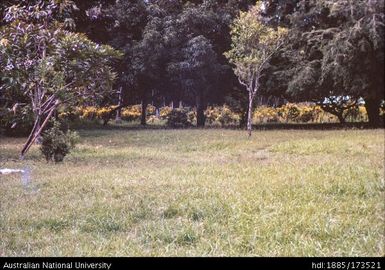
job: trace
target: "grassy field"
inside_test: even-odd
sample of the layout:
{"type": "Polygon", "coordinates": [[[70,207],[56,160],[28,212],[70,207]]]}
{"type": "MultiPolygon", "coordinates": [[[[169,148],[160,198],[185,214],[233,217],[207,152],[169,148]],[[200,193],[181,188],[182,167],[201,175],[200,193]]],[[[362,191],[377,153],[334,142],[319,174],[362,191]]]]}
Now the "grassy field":
{"type": "Polygon", "coordinates": [[[318,131],[284,130],[256,131],[249,140],[245,131],[213,129],[205,130],[80,130],[81,142],[77,149],[60,164],[46,164],[35,145],[24,162],[16,160],[24,139],[0,137],[0,168],[30,168],[32,172],[32,183],[23,185],[18,175],[0,176],[0,256],[384,256],[385,231],[384,130],[342,130],[318,131]]]}

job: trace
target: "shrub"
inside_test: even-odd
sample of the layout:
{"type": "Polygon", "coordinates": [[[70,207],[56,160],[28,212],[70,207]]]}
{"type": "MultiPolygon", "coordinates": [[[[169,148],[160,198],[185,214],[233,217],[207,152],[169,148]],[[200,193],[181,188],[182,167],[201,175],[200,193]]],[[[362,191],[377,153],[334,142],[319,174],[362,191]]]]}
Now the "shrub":
{"type": "Polygon", "coordinates": [[[205,111],[204,113],[206,118],[207,123],[209,124],[213,124],[217,119],[219,117],[220,111],[218,107],[208,107],[205,111]]]}
{"type": "Polygon", "coordinates": [[[314,107],[312,107],[308,106],[310,107],[305,107],[300,109],[300,113],[297,119],[300,122],[305,122],[303,123],[309,122],[314,120],[314,114],[315,112],[314,107]]]}
{"type": "Polygon", "coordinates": [[[298,117],[299,117],[301,112],[300,111],[298,107],[296,105],[292,104],[288,104],[287,107],[288,108],[287,115],[287,119],[291,121],[296,121],[298,117]]]}
{"type": "Polygon", "coordinates": [[[184,109],[173,109],[167,118],[167,126],[176,128],[177,127],[187,127],[191,126],[191,122],[189,120],[188,114],[188,110],[184,109]]]}
{"type": "Polygon", "coordinates": [[[97,108],[92,106],[88,106],[90,107],[85,107],[81,109],[81,113],[80,117],[81,119],[94,120],[96,118],[97,114],[97,108]]]}
{"type": "Polygon", "coordinates": [[[121,114],[121,118],[126,121],[134,121],[140,119],[141,115],[141,105],[134,105],[132,106],[127,107],[123,109],[122,108],[121,114]]]}
{"type": "Polygon", "coordinates": [[[346,113],[345,111],[344,115],[346,119],[347,120],[354,121],[358,119],[360,119],[360,111],[358,106],[353,106],[355,107],[352,107],[346,110],[346,113]]]}
{"type": "Polygon", "coordinates": [[[163,106],[160,110],[160,118],[165,119],[167,119],[171,113],[173,109],[171,107],[165,106],[164,108],[163,106]]]}
{"type": "Polygon", "coordinates": [[[260,106],[254,111],[253,118],[255,122],[257,122],[261,123],[268,122],[278,122],[279,120],[279,112],[277,109],[270,107],[264,106],[260,106]]]}
{"type": "Polygon", "coordinates": [[[60,112],[58,115],[58,119],[60,119],[62,121],[70,121],[72,122],[77,120],[80,119],[79,115],[77,113],[76,109],[74,109],[71,111],[60,112]]]}
{"type": "Polygon", "coordinates": [[[107,107],[103,107],[98,109],[96,113],[96,117],[99,119],[104,120],[108,120],[108,118],[109,118],[112,111],[116,106],[111,106],[107,107]]]}
{"type": "MultiPolygon", "coordinates": [[[[382,117],[382,121],[385,122],[385,101],[382,101],[380,108],[380,116],[382,117]]],[[[365,112],[366,114],[366,109],[365,112]]]]}
{"type": "Polygon", "coordinates": [[[217,123],[221,125],[222,126],[233,124],[235,124],[240,120],[240,116],[232,111],[228,106],[225,105],[221,107],[208,107],[205,112],[206,120],[209,124],[213,124],[217,123]]]}
{"type": "Polygon", "coordinates": [[[64,132],[60,126],[60,122],[54,121],[52,127],[45,131],[42,135],[42,143],[40,149],[47,161],[52,161],[59,162],[63,161],[64,157],[74,148],[78,140],[78,136],[76,132],[68,131],[64,132]]]}
{"type": "Polygon", "coordinates": [[[189,121],[192,126],[195,122],[196,123],[197,118],[196,115],[196,111],[193,110],[189,110],[187,114],[188,121],[189,121]]]}
{"type": "Polygon", "coordinates": [[[156,107],[150,104],[148,106],[147,104],[146,112],[147,116],[152,116],[156,114],[156,107]]]}

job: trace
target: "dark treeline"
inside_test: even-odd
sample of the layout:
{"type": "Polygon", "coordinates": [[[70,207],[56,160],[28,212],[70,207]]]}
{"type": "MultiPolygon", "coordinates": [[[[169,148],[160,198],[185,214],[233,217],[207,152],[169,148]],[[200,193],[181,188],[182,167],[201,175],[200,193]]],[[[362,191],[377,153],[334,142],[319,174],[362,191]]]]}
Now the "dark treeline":
{"type": "MultiPolygon", "coordinates": [[[[261,78],[260,95],[277,97],[295,102],[309,101],[321,104],[324,109],[336,115],[343,121],[342,113],[348,107],[364,101],[371,124],[377,127],[380,123],[379,109],[383,102],[384,76],[384,27],[383,0],[332,1],[324,0],[265,0],[261,1],[239,0],[206,0],[196,1],[174,0],[96,0],[92,1],[74,0],[75,9],[69,14],[63,14],[72,31],[84,33],[94,42],[109,45],[123,53],[123,57],[113,65],[118,77],[113,88],[120,90],[123,105],[152,103],[156,106],[183,103],[197,108],[197,126],[203,126],[205,122],[204,111],[208,104],[227,104],[246,115],[247,107],[247,94],[235,75],[224,53],[231,48],[231,24],[241,11],[247,11],[253,5],[262,4],[263,22],[272,27],[284,26],[290,31],[284,46],[272,59],[261,78]]],[[[117,104],[119,98],[116,93],[97,100],[98,106],[117,104]]],[[[2,1],[1,8],[3,14],[6,7],[14,4],[40,1],[9,1],[2,1]]],[[[146,110],[142,110],[142,124],[146,123],[146,110]]]]}
{"type": "MultiPolygon", "coordinates": [[[[78,1],[79,10],[75,18],[78,31],[86,33],[90,38],[97,42],[106,43],[124,52],[124,58],[117,68],[119,75],[116,87],[122,89],[123,97],[123,104],[132,104],[139,103],[146,104],[150,102],[157,106],[183,103],[197,108],[197,126],[204,126],[204,111],[208,103],[215,104],[224,103],[225,97],[231,95],[234,88],[238,87],[236,78],[223,53],[230,49],[230,25],[234,17],[242,10],[246,10],[254,1],[185,1],[178,0],[170,1],[148,1],[138,0],[136,1],[86,1],[78,1]]],[[[146,122],[145,110],[143,110],[142,125],[146,122]]]]}

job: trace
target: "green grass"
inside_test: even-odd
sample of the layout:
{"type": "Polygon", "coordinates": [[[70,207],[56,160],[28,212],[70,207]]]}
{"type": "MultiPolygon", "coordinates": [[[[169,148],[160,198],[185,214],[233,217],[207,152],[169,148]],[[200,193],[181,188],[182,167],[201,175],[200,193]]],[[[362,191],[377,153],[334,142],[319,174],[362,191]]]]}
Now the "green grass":
{"type": "Polygon", "coordinates": [[[295,131],[291,130],[269,131],[255,131],[251,139],[247,138],[245,131],[213,129],[207,130],[80,130],[81,144],[60,164],[46,164],[35,145],[24,162],[16,160],[24,139],[0,138],[0,167],[23,168],[27,166],[32,169],[32,183],[27,187],[23,186],[18,175],[0,176],[0,256],[381,256],[385,255],[384,244],[385,217],[384,144],[384,130],[295,131]]]}

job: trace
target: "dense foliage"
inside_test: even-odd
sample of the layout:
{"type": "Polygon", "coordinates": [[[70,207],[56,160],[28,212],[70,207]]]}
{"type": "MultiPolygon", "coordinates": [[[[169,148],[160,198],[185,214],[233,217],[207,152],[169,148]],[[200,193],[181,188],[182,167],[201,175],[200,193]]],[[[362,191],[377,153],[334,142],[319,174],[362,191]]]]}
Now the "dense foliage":
{"type": "Polygon", "coordinates": [[[302,0],[282,1],[270,0],[264,1],[265,9],[265,22],[274,25],[284,25],[290,29],[288,41],[281,54],[274,59],[265,79],[263,89],[267,95],[280,95],[292,101],[316,101],[338,115],[344,108],[349,109],[350,105],[363,97],[368,113],[370,122],[375,126],[380,124],[379,111],[381,102],[384,98],[384,0],[378,0],[369,1],[363,0],[352,1],[338,0],[314,0],[308,1],[302,0]]]}
{"type": "Polygon", "coordinates": [[[238,78],[239,82],[247,89],[249,99],[247,128],[250,136],[252,127],[252,107],[254,99],[260,89],[260,80],[264,71],[268,66],[271,59],[279,50],[284,43],[284,39],[287,33],[287,29],[280,27],[275,29],[264,24],[261,18],[261,7],[256,6],[249,11],[241,13],[232,26],[231,35],[232,33],[232,47],[225,55],[231,63],[235,65],[234,72],[238,78]]]}
{"type": "Polygon", "coordinates": [[[69,22],[66,18],[62,23],[58,18],[66,9],[71,9],[72,1],[41,1],[33,5],[25,6],[12,6],[8,8],[4,18],[5,24],[0,30],[0,61],[2,85],[1,90],[1,95],[6,106],[12,105],[15,111],[22,105],[30,106],[33,113],[34,123],[31,133],[21,153],[22,157],[40,134],[53,114],[61,104],[74,103],[79,103],[83,100],[91,99],[95,102],[107,95],[110,95],[115,75],[109,65],[112,57],[119,57],[118,52],[106,45],[101,46],[92,42],[83,34],[69,32],[66,28],[69,22]],[[21,100],[14,98],[22,96],[21,100]]]}
{"type": "Polygon", "coordinates": [[[55,121],[52,126],[52,127],[48,129],[44,132],[42,136],[42,140],[40,149],[42,153],[47,161],[62,162],[64,158],[75,146],[78,141],[78,137],[77,133],[69,130],[63,130],[59,122],[55,121]]]}

